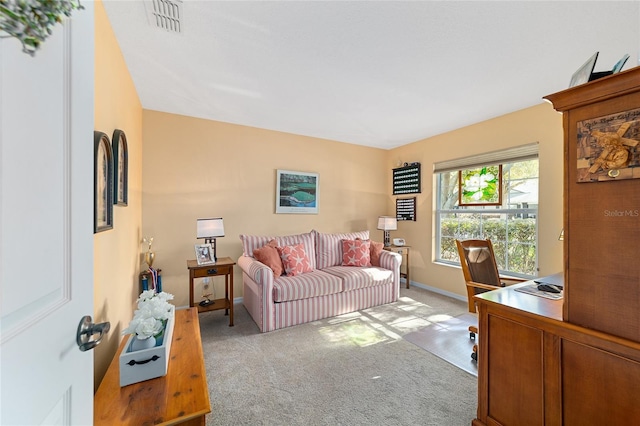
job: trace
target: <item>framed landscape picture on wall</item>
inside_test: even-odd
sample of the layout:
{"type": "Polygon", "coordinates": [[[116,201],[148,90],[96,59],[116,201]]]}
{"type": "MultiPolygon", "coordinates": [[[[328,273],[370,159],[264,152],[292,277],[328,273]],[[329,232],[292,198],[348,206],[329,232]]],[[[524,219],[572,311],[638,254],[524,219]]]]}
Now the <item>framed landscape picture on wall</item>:
{"type": "Polygon", "coordinates": [[[313,173],[283,170],[277,170],[276,185],[276,197],[275,201],[276,207],[276,213],[311,214],[318,214],[319,176],[317,173],[313,173]]]}

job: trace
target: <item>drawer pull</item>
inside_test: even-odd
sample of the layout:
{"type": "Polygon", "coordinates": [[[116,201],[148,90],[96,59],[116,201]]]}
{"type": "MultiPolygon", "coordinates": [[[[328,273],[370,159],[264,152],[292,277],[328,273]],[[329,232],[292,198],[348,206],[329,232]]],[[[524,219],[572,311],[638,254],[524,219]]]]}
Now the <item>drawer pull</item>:
{"type": "Polygon", "coordinates": [[[160,357],[156,355],[155,355],[150,358],[146,360],[142,361],[131,360],[126,364],[131,366],[138,365],[142,365],[152,361],[156,361],[156,360],[160,359],[160,357]]]}
{"type": "Polygon", "coordinates": [[[218,272],[217,268],[207,269],[207,274],[211,275],[212,274],[217,274],[218,272]]]}

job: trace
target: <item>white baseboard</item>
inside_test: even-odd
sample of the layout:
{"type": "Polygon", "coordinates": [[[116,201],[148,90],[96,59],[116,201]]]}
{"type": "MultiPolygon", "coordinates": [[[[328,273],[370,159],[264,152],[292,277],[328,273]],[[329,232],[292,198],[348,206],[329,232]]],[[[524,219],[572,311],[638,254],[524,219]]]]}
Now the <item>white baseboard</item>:
{"type": "Polygon", "coordinates": [[[463,296],[456,293],[449,292],[436,287],[429,286],[424,284],[413,281],[411,281],[410,285],[429,291],[443,295],[460,301],[467,302],[467,297],[463,296]]]}

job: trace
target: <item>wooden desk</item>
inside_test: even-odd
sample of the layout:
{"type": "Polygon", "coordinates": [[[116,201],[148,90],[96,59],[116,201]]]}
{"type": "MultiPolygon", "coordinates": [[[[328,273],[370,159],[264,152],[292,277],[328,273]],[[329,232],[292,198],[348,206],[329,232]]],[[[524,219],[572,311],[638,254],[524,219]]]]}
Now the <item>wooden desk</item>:
{"type": "Polygon", "coordinates": [[[205,425],[205,415],[211,411],[203,354],[198,317],[196,309],[176,310],[175,323],[167,375],[165,376],[121,387],[119,379],[119,356],[129,336],[124,337],[115,356],[94,397],[94,425],[176,425],[205,425]]]}
{"type": "Polygon", "coordinates": [[[401,266],[400,277],[405,278],[406,282],[406,288],[409,289],[410,287],[410,246],[398,246],[392,245],[390,246],[384,247],[385,250],[392,251],[400,254],[404,257],[406,257],[406,262],[402,261],[405,265],[405,271],[407,272],[402,273],[402,264],[401,266]]]}
{"type": "Polygon", "coordinates": [[[198,265],[197,260],[187,260],[187,266],[189,270],[189,302],[191,307],[197,307],[199,313],[221,309],[225,309],[225,315],[229,315],[229,326],[233,326],[233,298],[233,267],[236,263],[228,256],[223,258],[219,258],[215,264],[203,265],[198,265]],[[213,304],[206,306],[201,306],[194,303],[194,278],[204,278],[225,275],[225,298],[215,299],[213,304]]]}
{"type": "Polygon", "coordinates": [[[640,406],[637,402],[637,391],[640,380],[640,343],[565,322],[562,318],[563,300],[553,300],[515,291],[519,287],[534,283],[529,281],[475,296],[479,312],[478,406],[477,417],[471,425],[527,426],[532,425],[627,425],[632,418],[640,418],[640,406]]]}

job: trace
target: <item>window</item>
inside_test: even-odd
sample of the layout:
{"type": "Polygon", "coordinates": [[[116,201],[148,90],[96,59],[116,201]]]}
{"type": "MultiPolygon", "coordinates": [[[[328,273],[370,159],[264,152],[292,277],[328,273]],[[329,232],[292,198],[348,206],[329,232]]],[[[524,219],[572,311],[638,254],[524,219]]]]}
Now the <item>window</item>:
{"type": "MultiPolygon", "coordinates": [[[[455,240],[475,238],[492,240],[499,270],[503,273],[523,277],[532,277],[537,275],[537,221],[538,199],[538,161],[536,144],[534,158],[518,158],[502,163],[502,204],[497,206],[459,206],[458,201],[459,181],[459,170],[468,167],[466,165],[454,170],[439,170],[436,163],[437,191],[436,218],[436,235],[437,253],[436,260],[440,262],[459,265],[459,259],[455,240]]],[[[467,165],[476,167],[483,165],[475,162],[467,165]]]]}

